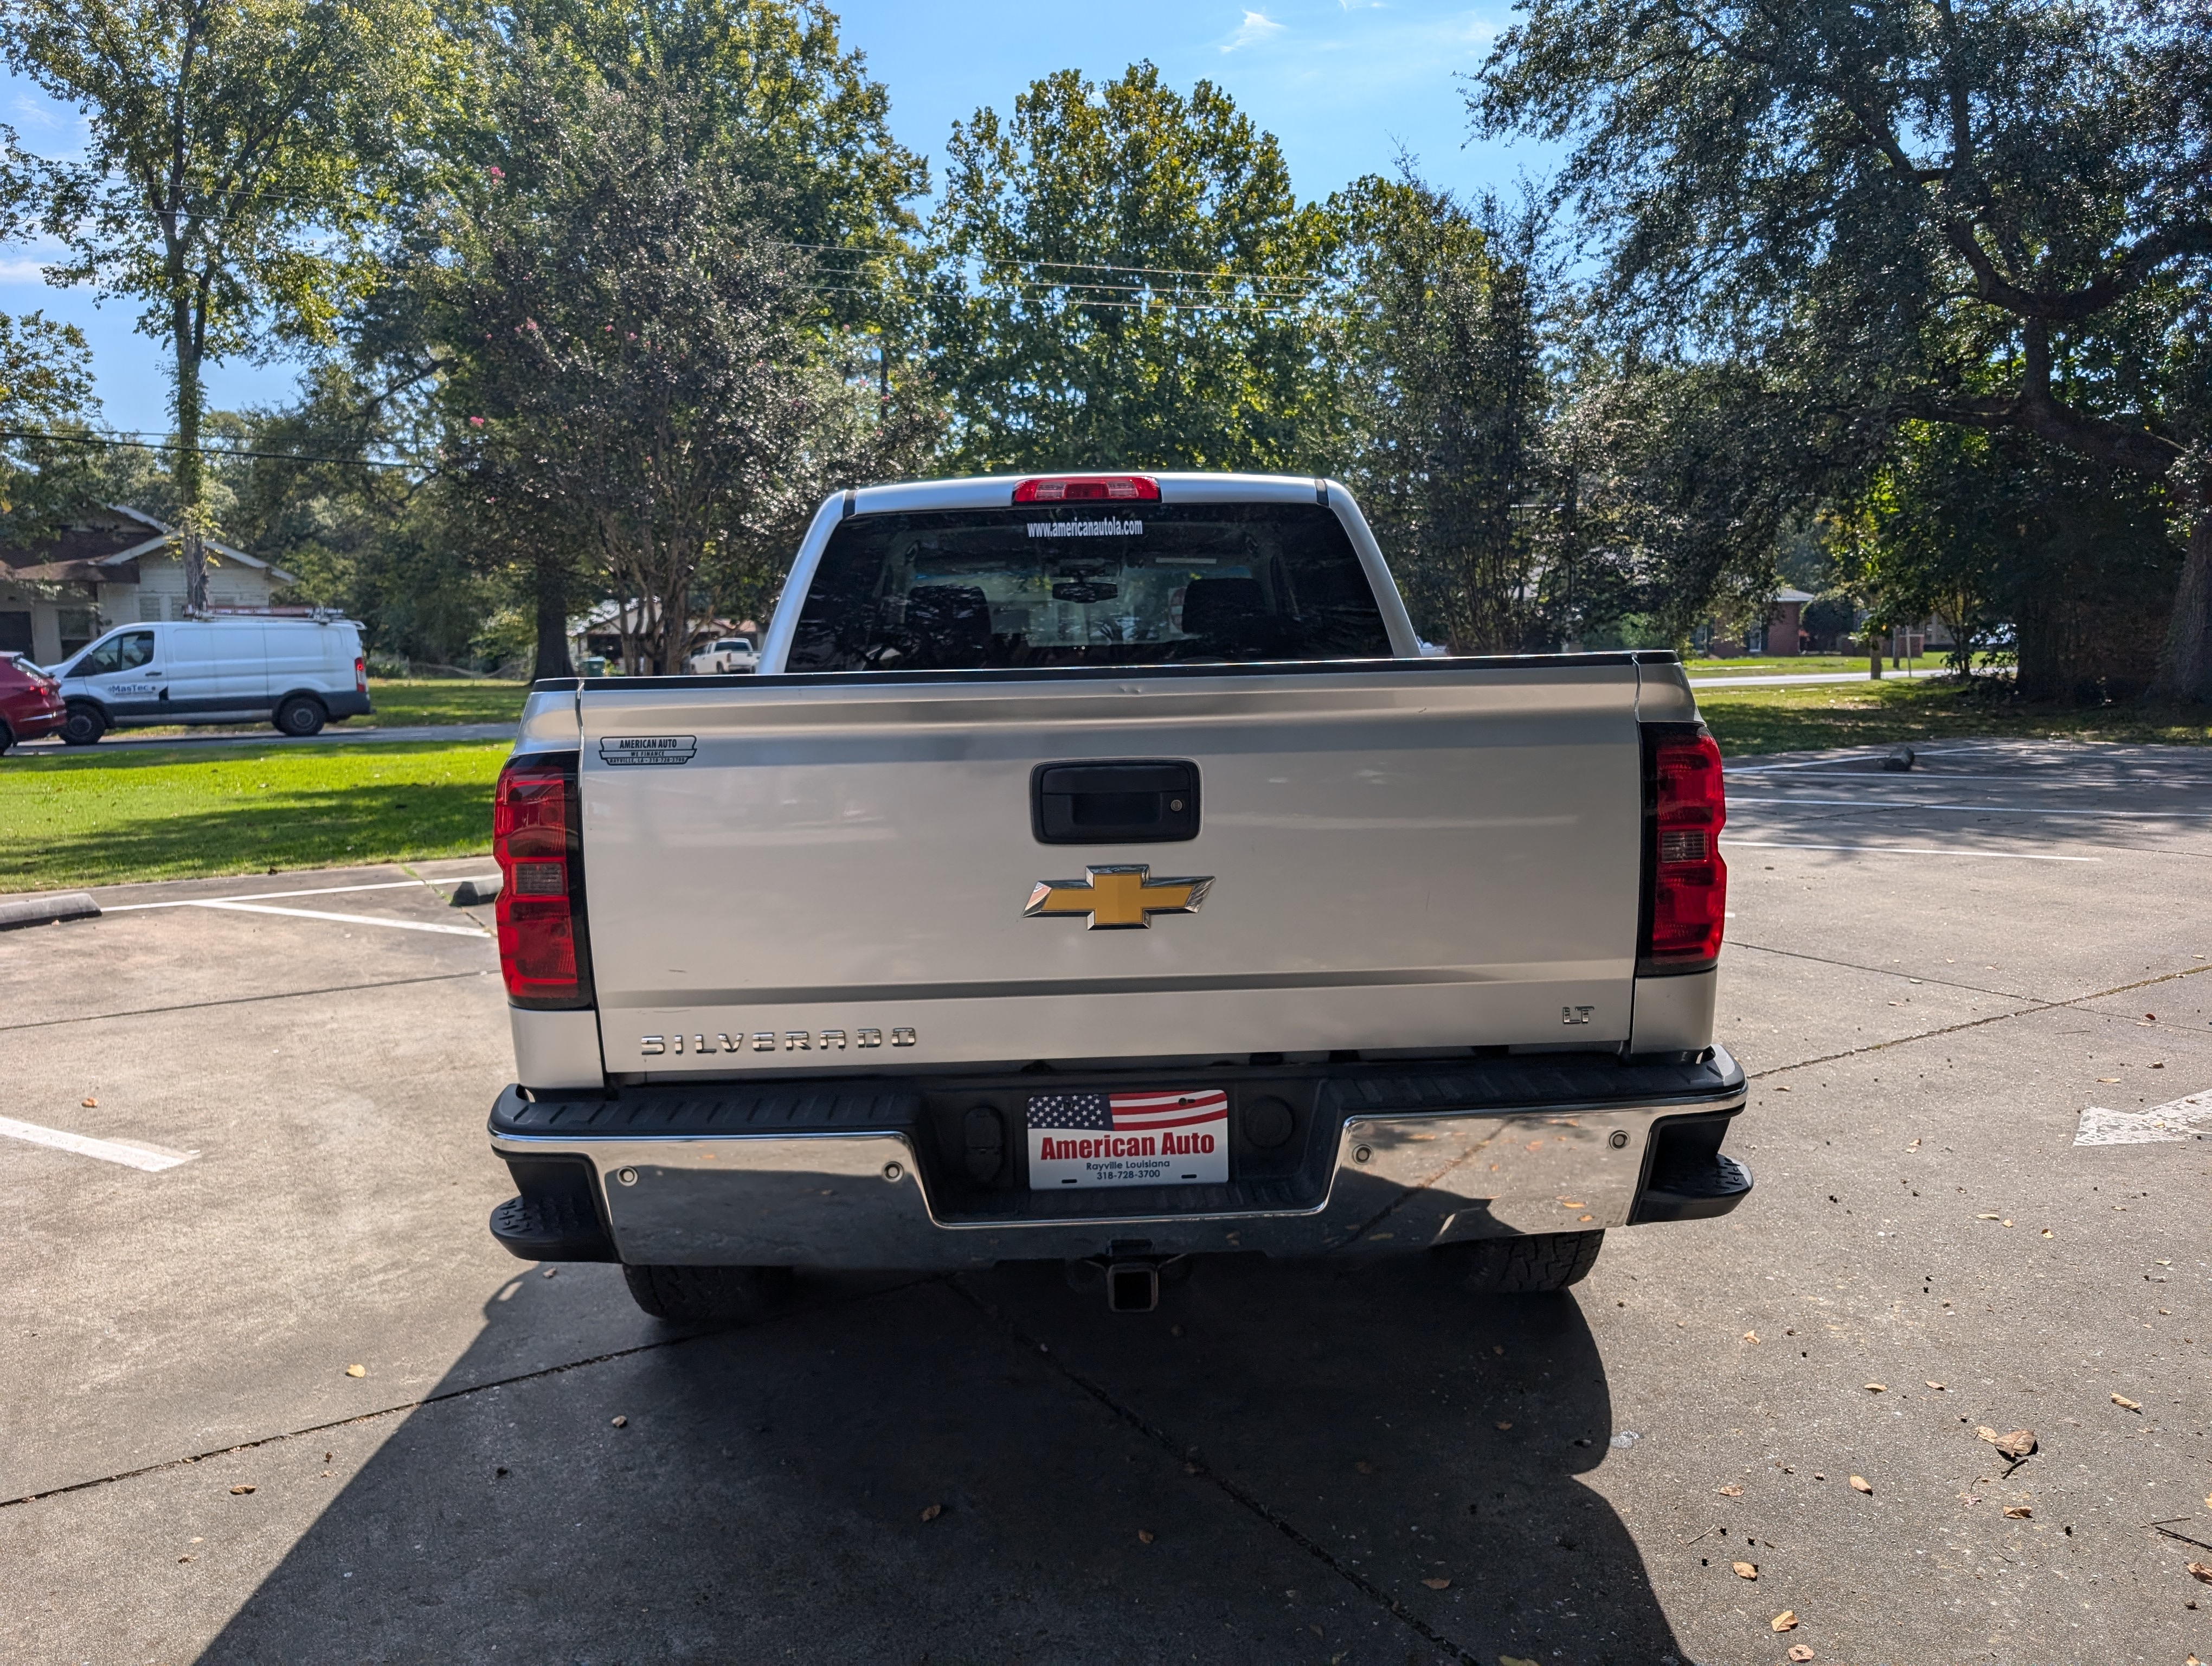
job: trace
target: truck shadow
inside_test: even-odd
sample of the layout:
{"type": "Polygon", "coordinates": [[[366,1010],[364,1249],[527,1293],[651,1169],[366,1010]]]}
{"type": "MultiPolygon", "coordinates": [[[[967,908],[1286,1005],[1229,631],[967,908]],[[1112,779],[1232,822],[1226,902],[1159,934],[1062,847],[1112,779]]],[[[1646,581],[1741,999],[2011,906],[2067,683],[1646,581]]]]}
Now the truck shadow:
{"type": "MultiPolygon", "coordinates": [[[[1210,1262],[1147,1316],[1115,1316],[1068,1289],[1058,1268],[1009,1267],[949,1280],[815,1280],[778,1319],[743,1330],[689,1337],[647,1328],[665,1344],[426,1405],[400,1421],[201,1657],[213,1662],[550,1660],[1199,1661],[1668,1663],[1680,1655],[1630,1537],[1607,1504],[1578,1479],[1613,1453],[1609,1395],[1593,1339],[1572,1297],[1478,1301],[1401,1263],[1356,1273],[1252,1260],[1210,1262]]],[[[529,1277],[512,1295],[544,1301],[550,1288],[529,1277]]],[[[448,1380],[482,1380],[465,1356],[448,1380]]]]}

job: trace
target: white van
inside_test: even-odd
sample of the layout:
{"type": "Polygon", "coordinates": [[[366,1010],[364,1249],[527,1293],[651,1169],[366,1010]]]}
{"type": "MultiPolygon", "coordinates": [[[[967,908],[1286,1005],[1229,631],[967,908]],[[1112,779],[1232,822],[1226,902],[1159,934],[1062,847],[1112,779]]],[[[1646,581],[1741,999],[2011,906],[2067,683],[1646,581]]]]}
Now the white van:
{"type": "Polygon", "coordinates": [[[205,619],[132,624],[112,629],[52,673],[59,678],[67,714],[61,738],[75,746],[94,744],[111,727],[233,722],[266,718],[288,736],[313,736],[329,721],[370,713],[359,626],[342,618],[218,616],[205,619]]]}

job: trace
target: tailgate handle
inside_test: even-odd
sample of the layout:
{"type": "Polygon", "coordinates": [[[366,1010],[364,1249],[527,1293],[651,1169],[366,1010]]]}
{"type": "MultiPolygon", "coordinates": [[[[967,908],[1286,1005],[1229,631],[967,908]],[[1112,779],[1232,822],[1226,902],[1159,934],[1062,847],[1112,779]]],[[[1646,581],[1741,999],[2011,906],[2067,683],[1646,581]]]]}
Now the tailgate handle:
{"type": "Polygon", "coordinates": [[[1046,844],[1087,844],[1183,841],[1195,837],[1200,825],[1199,775],[1195,763],[1171,759],[1048,763],[1038,766],[1032,774],[1031,805],[1034,837],[1046,844]]]}

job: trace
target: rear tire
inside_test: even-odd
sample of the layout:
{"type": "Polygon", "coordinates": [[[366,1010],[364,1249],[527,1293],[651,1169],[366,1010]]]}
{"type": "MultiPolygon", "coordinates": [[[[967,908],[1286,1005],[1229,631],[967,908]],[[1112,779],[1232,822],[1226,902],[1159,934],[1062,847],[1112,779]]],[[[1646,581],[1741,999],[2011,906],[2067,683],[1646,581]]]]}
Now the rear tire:
{"type": "Polygon", "coordinates": [[[1482,1294],[1554,1293],[1578,1283],[1589,1273],[1601,1249],[1604,1233],[1600,1231],[1477,1240],[1443,1246],[1434,1252],[1463,1290],[1482,1294]]]}
{"type": "Polygon", "coordinates": [[[4,756],[11,748],[14,743],[14,737],[10,729],[4,721],[0,721],[0,756],[4,756]]]}
{"type": "Polygon", "coordinates": [[[84,702],[76,702],[68,706],[64,724],[59,733],[65,744],[71,745],[90,745],[98,742],[109,727],[106,715],[98,707],[84,702]]]}
{"type": "Polygon", "coordinates": [[[327,720],[327,712],[320,702],[308,696],[296,695],[286,699],[276,707],[273,720],[275,727],[285,734],[296,738],[305,738],[320,732],[327,720]]]}
{"type": "Polygon", "coordinates": [[[710,1324],[749,1322],[766,1316],[787,1296],[794,1279],[789,1268],[769,1266],[624,1266],[623,1270],[629,1292],[639,1307],[649,1316],[677,1323],[710,1324]]]}

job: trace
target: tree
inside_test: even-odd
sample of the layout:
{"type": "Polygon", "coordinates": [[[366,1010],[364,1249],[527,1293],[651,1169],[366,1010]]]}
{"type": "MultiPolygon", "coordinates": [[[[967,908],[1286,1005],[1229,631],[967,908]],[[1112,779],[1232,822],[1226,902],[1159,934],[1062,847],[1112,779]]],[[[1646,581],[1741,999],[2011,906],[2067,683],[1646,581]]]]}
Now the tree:
{"type": "Polygon", "coordinates": [[[931,368],[952,413],[955,461],[973,469],[1075,467],[1311,468],[1320,460],[1312,442],[1317,392],[1307,304],[1321,283],[1319,217],[1297,206],[1279,149],[1213,84],[1200,81],[1186,99],[1143,62],[1102,88],[1066,70],[1030,84],[1006,120],[987,107],[953,128],[944,200],[931,226],[936,244],[919,301],[931,368]]]}
{"type": "Polygon", "coordinates": [[[453,348],[445,368],[446,461],[457,496],[501,528],[590,548],[618,601],[626,662],[632,672],[678,669],[707,581],[746,569],[746,556],[772,545],[786,550],[828,483],[863,474],[908,430],[876,417],[876,391],[836,350],[842,337],[823,328],[808,253],[775,236],[770,192],[715,143],[694,88],[648,74],[579,83],[527,52],[501,93],[507,151],[452,208],[439,256],[411,274],[433,292],[432,336],[453,348]]]}
{"type": "Polygon", "coordinates": [[[1540,546],[1527,514],[1544,491],[1542,448],[1550,392],[1540,360],[1539,323],[1532,276],[1462,204],[1409,175],[1395,182],[1370,175],[1330,198],[1327,209],[1336,240],[1344,409],[1352,431],[1345,467],[1406,591],[1408,605],[1423,632],[1465,653],[1523,651],[1549,644],[1558,622],[1547,617],[1540,546]]]}
{"type": "Polygon", "coordinates": [[[20,546],[46,532],[54,516],[82,496],[80,480],[89,448],[82,443],[84,419],[94,408],[88,348],[76,326],[54,323],[36,311],[17,318],[0,313],[0,536],[20,546]]]}
{"type": "Polygon", "coordinates": [[[1847,575],[1886,622],[1939,618],[1953,637],[1952,668],[1968,672],[1974,652],[1997,639],[2001,623],[2012,623],[2019,693],[2030,699],[2104,698],[2142,690],[2157,673],[2155,621],[2179,566],[2156,489],[2129,471],[2095,463],[2015,433],[1917,423],[1905,424],[1863,489],[1840,510],[1862,532],[1849,542],[1856,570],[1847,575]]]}
{"type": "Polygon", "coordinates": [[[2188,559],[2172,607],[2163,676],[2175,691],[2212,693],[2212,480],[2205,456],[2212,366],[2201,344],[2205,270],[2212,252],[2212,64],[2200,0],[2142,0],[2128,8],[2073,0],[2034,6],[1976,0],[1532,0],[1525,21],[1503,35],[1469,98],[1480,131],[1521,130],[1573,146],[1557,185],[1602,240],[1608,259],[1605,302],[1626,333],[1749,366],[1808,410],[1808,427],[1852,429],[1860,448],[1838,465],[1863,465],[1878,426],[1916,420],[2022,435],[2155,484],[2192,527],[2188,559]]]}
{"type": "Polygon", "coordinates": [[[447,88],[443,42],[428,0],[6,0],[0,3],[0,47],[10,69],[87,115],[89,133],[82,160],[59,161],[32,156],[9,133],[0,194],[16,222],[34,222],[69,252],[46,276],[145,303],[137,327],[166,344],[173,386],[179,524],[190,606],[205,606],[204,538],[210,532],[200,454],[205,367],[234,355],[265,356],[282,344],[327,342],[334,319],[374,279],[368,239],[383,206],[381,181],[402,164],[422,115],[447,88]]]}

